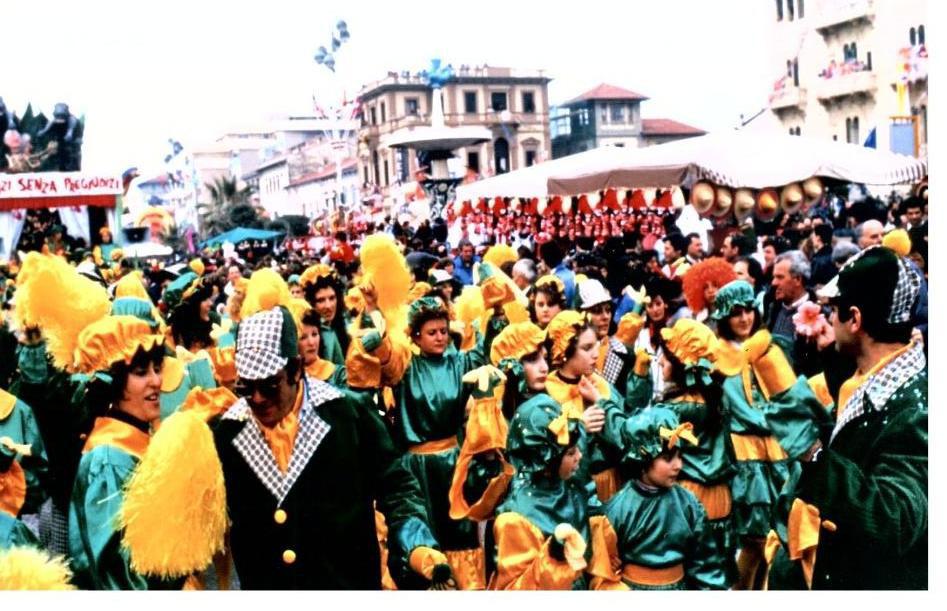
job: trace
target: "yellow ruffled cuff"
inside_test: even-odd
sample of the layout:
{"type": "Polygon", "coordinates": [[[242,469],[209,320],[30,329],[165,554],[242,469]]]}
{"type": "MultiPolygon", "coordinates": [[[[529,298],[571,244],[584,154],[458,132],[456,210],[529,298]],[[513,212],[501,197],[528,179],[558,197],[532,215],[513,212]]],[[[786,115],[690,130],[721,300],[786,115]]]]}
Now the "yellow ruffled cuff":
{"type": "Polygon", "coordinates": [[[449,492],[449,515],[454,521],[466,518],[477,521],[485,520],[492,516],[507,490],[515,471],[512,465],[505,460],[502,455],[498,454],[498,459],[501,463],[501,470],[499,474],[491,479],[481,497],[472,505],[468,503],[463,493],[463,488],[469,471],[469,467],[474,455],[462,450],[456,465],[449,492]]]}
{"type": "Polygon", "coordinates": [[[447,557],[441,552],[432,548],[423,546],[419,546],[412,551],[409,557],[409,565],[412,570],[429,580],[432,579],[434,567],[440,564],[448,564],[447,557]]]}
{"type": "Polygon", "coordinates": [[[448,550],[444,552],[453,574],[458,590],[486,590],[485,557],[483,548],[462,550],[448,550]]]}
{"type": "Polygon", "coordinates": [[[834,402],[829,391],[824,373],[821,373],[807,380],[807,381],[814,394],[825,408],[830,409],[834,404],[834,402]]]}
{"type": "Polygon", "coordinates": [[[597,495],[600,501],[604,503],[613,497],[617,493],[621,486],[621,482],[616,468],[612,467],[591,476],[595,484],[597,495]]]}
{"type": "Polygon", "coordinates": [[[753,369],[762,391],[768,401],[771,397],[787,390],[795,383],[797,378],[783,352],[778,346],[773,345],[761,356],[753,362],[753,369]]]}
{"type": "Polygon", "coordinates": [[[623,344],[627,346],[633,345],[644,326],[645,320],[641,315],[633,312],[629,312],[622,316],[619,321],[615,336],[623,344]]]}
{"type": "Polygon", "coordinates": [[[553,537],[545,537],[539,529],[522,516],[508,511],[497,517],[494,526],[495,537],[497,546],[497,569],[495,587],[499,590],[569,590],[580,572],[571,568],[567,562],[557,560],[551,556],[549,548],[553,537]]]}
{"type": "Polygon", "coordinates": [[[822,520],[818,508],[797,498],[793,502],[790,512],[787,526],[788,536],[788,553],[791,560],[800,560],[807,586],[811,589],[814,569],[821,530],[823,528],[833,533],[837,528],[835,524],[828,520],[822,520]]]}
{"type": "Polygon", "coordinates": [[[630,588],[622,581],[621,574],[622,565],[617,546],[617,535],[606,516],[592,516],[590,520],[592,555],[587,571],[592,577],[590,584],[590,590],[629,590],[630,588]]]}
{"type": "Polygon", "coordinates": [[[633,369],[633,373],[639,377],[645,377],[649,374],[652,357],[645,348],[641,347],[635,351],[635,363],[633,369]]]}

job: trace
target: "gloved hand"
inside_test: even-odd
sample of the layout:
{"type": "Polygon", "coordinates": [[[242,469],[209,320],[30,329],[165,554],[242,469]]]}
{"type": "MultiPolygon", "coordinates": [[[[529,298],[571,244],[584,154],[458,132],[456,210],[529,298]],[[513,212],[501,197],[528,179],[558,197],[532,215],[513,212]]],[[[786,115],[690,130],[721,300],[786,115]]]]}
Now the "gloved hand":
{"type": "Polygon", "coordinates": [[[506,381],[506,376],[502,371],[491,365],[484,365],[465,374],[462,379],[463,383],[467,384],[476,385],[472,391],[472,396],[476,399],[485,398],[493,396],[495,387],[506,381]]]}
{"type": "Polygon", "coordinates": [[[371,330],[364,333],[360,338],[360,340],[365,350],[370,353],[377,349],[382,344],[382,335],[376,330],[371,330]]]}
{"type": "Polygon", "coordinates": [[[577,571],[584,569],[587,565],[584,555],[587,549],[587,545],[581,534],[571,525],[566,523],[561,523],[554,529],[553,540],[559,545],[555,546],[551,545],[550,550],[556,547],[562,550],[562,559],[569,564],[570,568],[577,571]]]}
{"type": "Polygon", "coordinates": [[[633,371],[634,374],[640,377],[645,377],[649,372],[652,359],[652,354],[643,346],[635,350],[635,361],[633,371]]]}
{"type": "Polygon", "coordinates": [[[645,322],[644,317],[637,313],[633,312],[628,312],[619,319],[617,330],[614,337],[626,346],[632,346],[635,342],[643,327],[645,322]]]}
{"type": "Polygon", "coordinates": [[[766,354],[772,342],[772,337],[767,329],[761,329],[743,343],[743,349],[750,364],[754,363],[766,354]]]}
{"type": "Polygon", "coordinates": [[[419,546],[412,551],[409,558],[409,565],[415,572],[431,581],[430,590],[456,590],[456,583],[453,578],[452,571],[444,554],[438,550],[429,547],[419,546]]]}

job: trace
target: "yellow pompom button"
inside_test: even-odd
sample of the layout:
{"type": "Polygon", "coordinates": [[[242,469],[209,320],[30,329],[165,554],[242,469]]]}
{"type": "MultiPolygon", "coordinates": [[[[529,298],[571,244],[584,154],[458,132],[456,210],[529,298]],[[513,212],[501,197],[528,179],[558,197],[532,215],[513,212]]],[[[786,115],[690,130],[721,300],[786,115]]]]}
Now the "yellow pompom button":
{"type": "Polygon", "coordinates": [[[282,509],[277,509],[274,514],[274,521],[278,524],[284,524],[287,519],[287,513],[282,509]]]}
{"type": "Polygon", "coordinates": [[[288,565],[293,564],[296,559],[296,553],[292,550],[285,550],[282,556],[283,562],[288,565]]]}

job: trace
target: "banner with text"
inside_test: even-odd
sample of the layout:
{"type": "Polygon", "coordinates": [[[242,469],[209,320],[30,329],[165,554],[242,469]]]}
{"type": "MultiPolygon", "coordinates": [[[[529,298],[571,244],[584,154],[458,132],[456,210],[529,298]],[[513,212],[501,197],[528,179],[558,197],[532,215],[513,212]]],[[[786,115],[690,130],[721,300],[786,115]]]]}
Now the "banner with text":
{"type": "Polygon", "coordinates": [[[123,190],[121,175],[104,174],[47,172],[42,173],[0,174],[0,199],[43,198],[82,197],[112,195],[120,195],[123,190]]]}

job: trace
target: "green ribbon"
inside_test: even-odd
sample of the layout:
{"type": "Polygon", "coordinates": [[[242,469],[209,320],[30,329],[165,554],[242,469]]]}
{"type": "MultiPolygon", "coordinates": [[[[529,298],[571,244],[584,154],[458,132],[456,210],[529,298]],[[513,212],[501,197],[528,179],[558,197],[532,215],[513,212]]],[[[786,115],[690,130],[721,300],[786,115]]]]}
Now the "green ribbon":
{"type": "Polygon", "coordinates": [[[697,385],[698,377],[704,386],[710,386],[713,382],[710,373],[713,365],[707,358],[703,357],[696,362],[685,366],[685,382],[687,387],[692,387],[697,385]]]}

